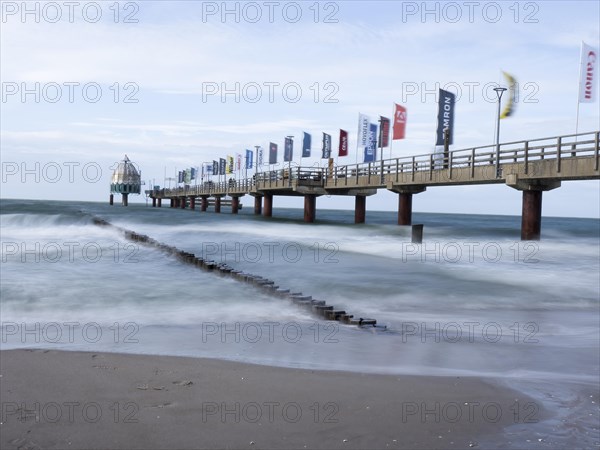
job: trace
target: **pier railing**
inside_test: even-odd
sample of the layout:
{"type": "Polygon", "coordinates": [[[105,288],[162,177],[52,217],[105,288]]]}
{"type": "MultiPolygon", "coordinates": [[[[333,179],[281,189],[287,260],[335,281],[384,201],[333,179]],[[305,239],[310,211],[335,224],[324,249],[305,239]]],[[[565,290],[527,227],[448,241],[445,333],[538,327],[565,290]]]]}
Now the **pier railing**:
{"type": "MultiPolygon", "coordinates": [[[[264,190],[292,190],[300,185],[332,189],[358,186],[363,187],[385,187],[389,183],[411,181],[426,182],[433,179],[435,173],[439,171],[447,171],[447,179],[452,179],[454,171],[461,170],[462,175],[460,182],[479,182],[477,168],[494,168],[496,163],[496,145],[487,145],[450,151],[447,153],[425,154],[388,159],[372,162],[346,165],[330,168],[301,167],[297,166],[274,170],[259,172],[248,178],[214,182],[207,181],[198,185],[169,189],[146,191],[150,196],[165,197],[242,195],[264,190]]],[[[576,134],[537,139],[501,143],[499,147],[499,158],[500,168],[517,164],[519,173],[529,175],[532,164],[551,159],[553,166],[553,174],[560,179],[563,161],[584,158],[592,161],[593,170],[598,172],[600,161],[600,131],[576,134]]],[[[494,170],[494,182],[504,182],[502,176],[496,179],[494,170]]]]}

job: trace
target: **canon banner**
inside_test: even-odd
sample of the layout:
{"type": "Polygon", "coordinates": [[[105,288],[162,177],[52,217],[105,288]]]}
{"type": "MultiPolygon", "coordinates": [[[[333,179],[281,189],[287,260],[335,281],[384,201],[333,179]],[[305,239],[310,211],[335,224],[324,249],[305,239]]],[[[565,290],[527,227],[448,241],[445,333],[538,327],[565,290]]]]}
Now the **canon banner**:
{"type": "Polygon", "coordinates": [[[226,172],[226,161],[224,158],[220,158],[219,161],[219,167],[218,174],[220,175],[224,175],[226,172]]]}
{"type": "Polygon", "coordinates": [[[438,121],[436,145],[444,145],[444,131],[447,127],[449,130],[449,144],[452,145],[453,141],[453,134],[455,94],[441,89],[439,91],[439,98],[438,121]]]}
{"type": "Polygon", "coordinates": [[[311,155],[311,143],[312,139],[310,134],[304,132],[303,135],[302,157],[303,158],[312,156],[311,155]]]}
{"type": "Polygon", "coordinates": [[[394,119],[393,130],[393,140],[399,140],[405,138],[405,132],[407,117],[407,112],[406,108],[400,105],[396,104],[395,105],[394,119]]]}
{"type": "Polygon", "coordinates": [[[269,146],[269,164],[277,164],[277,158],[278,148],[277,144],[271,142],[269,146]]]}
{"type": "Polygon", "coordinates": [[[598,80],[598,64],[597,60],[598,56],[598,50],[582,42],[581,63],[581,73],[579,95],[579,103],[595,103],[598,80]]]}
{"type": "Polygon", "coordinates": [[[338,156],[341,157],[348,156],[348,132],[344,130],[340,129],[339,143],[339,147],[338,156]]]}

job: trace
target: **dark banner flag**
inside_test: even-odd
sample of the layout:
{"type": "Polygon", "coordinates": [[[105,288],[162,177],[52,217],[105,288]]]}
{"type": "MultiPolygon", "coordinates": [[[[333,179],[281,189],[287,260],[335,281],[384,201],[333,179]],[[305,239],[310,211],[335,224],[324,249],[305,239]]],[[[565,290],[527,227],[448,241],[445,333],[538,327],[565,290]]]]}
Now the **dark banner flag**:
{"type": "Polygon", "coordinates": [[[253,167],[253,156],[254,154],[252,150],[246,149],[246,161],[245,168],[248,169],[252,169],[253,167]]]}
{"type": "Polygon", "coordinates": [[[309,157],[311,156],[311,144],[312,138],[311,140],[311,135],[305,132],[304,131],[303,137],[302,158],[309,157]]]}
{"type": "Polygon", "coordinates": [[[344,130],[340,129],[339,144],[339,149],[338,156],[340,157],[347,156],[348,154],[348,132],[344,130]]]}
{"type": "Polygon", "coordinates": [[[394,119],[393,130],[393,135],[392,139],[396,140],[405,139],[405,132],[407,117],[407,112],[406,108],[400,105],[396,104],[395,105],[394,119]]]}
{"type": "Polygon", "coordinates": [[[195,180],[197,176],[197,169],[195,168],[191,168],[191,180],[195,180]]]}
{"type": "Polygon", "coordinates": [[[273,143],[270,143],[269,150],[269,164],[277,164],[277,158],[278,148],[277,144],[273,143]]]}
{"type": "Polygon", "coordinates": [[[285,138],[284,149],[284,162],[288,162],[293,160],[293,142],[292,138],[287,137],[285,138]]]}
{"type": "Polygon", "coordinates": [[[221,175],[225,175],[226,173],[226,161],[224,158],[220,158],[219,161],[219,172],[217,172],[221,175]]]}
{"type": "Polygon", "coordinates": [[[388,148],[389,144],[390,119],[380,116],[380,131],[378,145],[379,148],[388,148]]]}
{"type": "Polygon", "coordinates": [[[324,159],[330,158],[331,154],[331,135],[327,134],[328,133],[323,133],[322,159],[323,158],[324,159]]]}
{"type": "Polygon", "coordinates": [[[213,160],[212,169],[212,174],[214,175],[218,175],[220,174],[219,169],[219,164],[217,161],[213,160]]]}
{"type": "Polygon", "coordinates": [[[178,174],[178,183],[183,183],[184,179],[184,173],[181,171],[179,171],[178,174]]]}
{"type": "Polygon", "coordinates": [[[376,154],[377,132],[377,124],[371,123],[369,126],[368,141],[364,151],[364,162],[371,162],[376,161],[376,154]]]}
{"type": "Polygon", "coordinates": [[[444,146],[444,131],[447,127],[449,130],[449,145],[453,145],[453,134],[455,94],[441,89],[439,91],[439,101],[438,120],[436,146],[444,146]]]}

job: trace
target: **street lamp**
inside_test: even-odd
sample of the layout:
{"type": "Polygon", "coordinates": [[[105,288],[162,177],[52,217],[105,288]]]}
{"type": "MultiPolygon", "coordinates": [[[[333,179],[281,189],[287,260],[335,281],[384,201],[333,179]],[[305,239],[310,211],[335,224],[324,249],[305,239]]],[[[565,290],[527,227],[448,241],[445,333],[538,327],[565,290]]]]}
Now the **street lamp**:
{"type": "Polygon", "coordinates": [[[498,87],[494,88],[495,93],[496,92],[498,100],[497,118],[496,133],[496,178],[501,178],[500,159],[500,146],[499,142],[500,128],[501,102],[502,94],[508,89],[503,87],[498,87]]]}

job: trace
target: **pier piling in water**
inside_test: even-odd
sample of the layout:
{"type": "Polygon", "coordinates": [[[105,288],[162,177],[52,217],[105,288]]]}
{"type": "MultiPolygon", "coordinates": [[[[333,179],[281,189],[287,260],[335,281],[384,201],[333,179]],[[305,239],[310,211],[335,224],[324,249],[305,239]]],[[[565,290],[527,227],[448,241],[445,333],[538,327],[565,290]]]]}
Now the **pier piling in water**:
{"type": "Polygon", "coordinates": [[[254,196],[254,214],[256,215],[260,215],[262,212],[262,196],[258,195],[254,196]]]}
{"type": "Polygon", "coordinates": [[[315,221],[316,211],[316,195],[304,195],[304,222],[308,223],[312,223],[315,221]]]}
{"type": "Polygon", "coordinates": [[[362,195],[356,195],[355,198],[355,224],[365,223],[366,213],[366,196],[362,195]]]}
{"type": "Polygon", "coordinates": [[[422,243],[423,237],[423,224],[416,224],[411,226],[411,242],[414,243],[418,243],[418,244],[422,243]]]}
{"type": "Polygon", "coordinates": [[[263,216],[266,217],[272,217],[272,213],[273,195],[271,194],[265,194],[264,197],[264,201],[263,216]]]}

